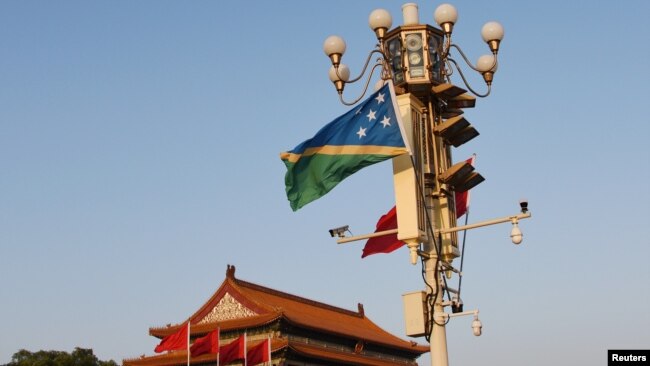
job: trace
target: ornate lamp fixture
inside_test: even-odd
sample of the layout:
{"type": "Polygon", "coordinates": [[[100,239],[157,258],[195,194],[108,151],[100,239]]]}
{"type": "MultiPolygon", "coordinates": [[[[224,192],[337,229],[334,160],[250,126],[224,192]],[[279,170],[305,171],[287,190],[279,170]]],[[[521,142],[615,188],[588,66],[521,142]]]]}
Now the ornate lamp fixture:
{"type": "MultiPolygon", "coordinates": [[[[340,36],[331,36],[326,39],[323,49],[333,63],[329,73],[330,80],[334,83],[342,103],[348,105],[353,105],[365,95],[371,78],[376,68],[381,68],[381,80],[392,79],[399,94],[408,92],[422,97],[432,92],[447,99],[453,99],[466,91],[452,85],[451,76],[456,69],[468,91],[479,97],[485,97],[490,94],[493,78],[497,68],[498,61],[497,57],[500,43],[504,35],[503,27],[497,22],[489,22],[484,25],[481,32],[483,40],[488,44],[491,54],[482,55],[475,65],[471,63],[460,47],[452,42],[452,30],[459,17],[455,7],[449,4],[442,4],[434,11],[434,18],[440,29],[427,24],[420,24],[417,4],[409,3],[402,6],[404,24],[391,30],[392,18],[389,12],[383,9],[376,9],[369,15],[369,26],[375,33],[379,42],[375,49],[371,51],[359,76],[350,80],[350,69],[340,62],[347,46],[340,36]],[[458,63],[452,56],[452,49],[458,53],[466,64],[473,70],[481,74],[487,86],[487,92],[480,93],[472,89],[458,63]],[[353,102],[346,102],[343,98],[343,91],[346,84],[361,80],[368,70],[373,54],[378,56],[367,77],[362,94],[353,102]]],[[[474,102],[473,98],[468,100],[461,99],[448,102],[448,108],[461,108],[473,106],[474,102]]]]}

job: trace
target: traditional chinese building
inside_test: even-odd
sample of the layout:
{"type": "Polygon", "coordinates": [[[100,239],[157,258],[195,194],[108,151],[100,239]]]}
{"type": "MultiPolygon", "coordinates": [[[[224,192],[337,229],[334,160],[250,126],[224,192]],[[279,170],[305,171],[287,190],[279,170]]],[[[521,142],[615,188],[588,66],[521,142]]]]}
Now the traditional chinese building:
{"type": "MultiPolygon", "coordinates": [[[[271,341],[272,365],[283,366],[362,365],[366,366],[417,365],[415,360],[424,353],[428,352],[429,348],[397,337],[382,329],[365,316],[363,307],[360,303],[357,311],[351,311],[275,290],[235,278],[235,267],[229,265],[226,272],[226,278],[209,300],[190,317],[190,336],[192,340],[205,335],[212,330],[220,328],[221,344],[226,344],[246,332],[249,348],[270,337],[271,341]]],[[[187,364],[187,350],[180,350],[157,355],[123,360],[123,366],[168,366],[187,364]]],[[[150,328],[149,334],[161,339],[179,330],[184,323],[150,328]]],[[[217,360],[213,353],[191,358],[192,365],[215,365],[217,360]]]]}

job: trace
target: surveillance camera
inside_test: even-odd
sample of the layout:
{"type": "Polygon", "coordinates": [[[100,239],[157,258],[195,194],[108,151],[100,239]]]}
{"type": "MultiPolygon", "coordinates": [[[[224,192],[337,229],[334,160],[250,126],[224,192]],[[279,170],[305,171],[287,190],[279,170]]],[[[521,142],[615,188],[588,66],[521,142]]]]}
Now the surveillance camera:
{"type": "Polygon", "coordinates": [[[463,312],[463,301],[457,297],[455,297],[452,299],[451,310],[452,308],[452,313],[458,313],[463,312]]]}
{"type": "Polygon", "coordinates": [[[521,212],[525,214],[526,213],[528,212],[528,201],[525,199],[521,199],[519,203],[521,208],[521,212]]]}
{"type": "Polygon", "coordinates": [[[348,225],[344,225],[346,226],[343,226],[335,228],[329,230],[331,237],[335,237],[336,236],[340,238],[345,237],[345,232],[350,230],[348,225]]]}
{"type": "Polygon", "coordinates": [[[523,240],[523,235],[521,231],[518,226],[517,222],[513,222],[513,225],[510,236],[513,243],[513,244],[517,245],[521,243],[523,240]]]}
{"type": "Polygon", "coordinates": [[[481,336],[482,334],[482,323],[476,316],[472,323],[472,328],[474,337],[475,336],[481,336]]]}

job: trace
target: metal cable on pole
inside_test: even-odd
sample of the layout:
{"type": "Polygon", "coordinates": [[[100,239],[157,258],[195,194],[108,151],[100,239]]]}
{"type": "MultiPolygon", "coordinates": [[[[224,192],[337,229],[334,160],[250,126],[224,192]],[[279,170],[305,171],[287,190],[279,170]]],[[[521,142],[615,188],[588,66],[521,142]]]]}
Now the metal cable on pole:
{"type": "MultiPolygon", "coordinates": [[[[466,244],[466,242],[467,230],[463,230],[463,238],[461,252],[460,265],[459,272],[458,292],[457,297],[458,295],[458,299],[460,302],[461,289],[463,274],[463,267],[465,255],[464,255],[466,244]]],[[[470,212],[468,207],[465,214],[465,222],[464,226],[468,224],[468,220],[469,214],[470,212]]]]}

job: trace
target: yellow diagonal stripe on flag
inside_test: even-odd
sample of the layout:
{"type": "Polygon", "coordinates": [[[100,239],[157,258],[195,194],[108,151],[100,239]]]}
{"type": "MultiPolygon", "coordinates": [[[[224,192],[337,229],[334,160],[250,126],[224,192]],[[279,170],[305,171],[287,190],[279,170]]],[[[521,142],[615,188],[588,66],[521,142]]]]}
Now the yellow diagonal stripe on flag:
{"type": "Polygon", "coordinates": [[[317,154],[330,155],[399,155],[407,152],[406,148],[402,147],[381,146],[375,145],[344,145],[340,146],[334,145],[324,145],[326,146],[307,148],[303,154],[297,154],[286,152],[280,154],[281,159],[290,162],[294,163],[304,156],[305,157],[317,154]]]}

